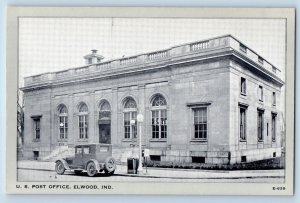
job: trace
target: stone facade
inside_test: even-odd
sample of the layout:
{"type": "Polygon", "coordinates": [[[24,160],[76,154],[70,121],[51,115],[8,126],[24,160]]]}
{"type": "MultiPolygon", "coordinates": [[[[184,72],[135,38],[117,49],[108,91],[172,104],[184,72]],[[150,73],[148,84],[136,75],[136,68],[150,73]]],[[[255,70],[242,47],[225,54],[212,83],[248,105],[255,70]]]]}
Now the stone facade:
{"type": "Polygon", "coordinates": [[[23,88],[24,96],[25,127],[24,136],[24,155],[29,158],[46,156],[60,146],[67,145],[71,147],[79,143],[107,142],[112,144],[114,149],[127,149],[138,145],[139,123],[136,122],[136,114],[140,113],[144,115],[144,120],[141,124],[142,136],[142,147],[150,150],[150,158],[155,161],[187,162],[225,164],[230,164],[264,159],[281,156],[281,130],[282,122],[280,108],[281,88],[284,83],[280,78],[280,70],[230,35],[215,38],[177,46],[161,51],[103,62],[89,64],[79,68],[27,77],[23,88]],[[240,107],[245,108],[245,139],[241,139],[240,107]],[[258,112],[263,112],[262,133],[262,139],[258,140],[258,112]],[[241,94],[241,77],[246,83],[246,93],[241,94]],[[259,99],[261,94],[259,86],[263,88],[263,100],[259,99]],[[67,117],[67,123],[62,123],[62,117],[67,117]],[[85,104],[87,108],[81,112],[80,108],[85,104]],[[60,112],[62,106],[66,107],[66,112],[60,112]]]}

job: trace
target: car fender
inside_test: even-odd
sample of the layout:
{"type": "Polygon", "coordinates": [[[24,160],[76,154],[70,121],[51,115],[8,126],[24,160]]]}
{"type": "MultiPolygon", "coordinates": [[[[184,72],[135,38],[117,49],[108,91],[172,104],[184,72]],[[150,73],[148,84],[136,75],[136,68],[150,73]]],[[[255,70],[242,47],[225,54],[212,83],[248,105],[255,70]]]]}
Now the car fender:
{"type": "Polygon", "coordinates": [[[94,159],[92,159],[88,161],[85,166],[85,169],[87,169],[87,165],[91,162],[95,162],[94,163],[96,167],[97,171],[100,171],[100,166],[98,161],[94,159]]]}
{"type": "Polygon", "coordinates": [[[57,160],[56,159],[55,163],[58,163],[56,162],[61,161],[63,164],[66,170],[70,170],[70,168],[67,162],[65,161],[67,160],[61,159],[57,160]]]}

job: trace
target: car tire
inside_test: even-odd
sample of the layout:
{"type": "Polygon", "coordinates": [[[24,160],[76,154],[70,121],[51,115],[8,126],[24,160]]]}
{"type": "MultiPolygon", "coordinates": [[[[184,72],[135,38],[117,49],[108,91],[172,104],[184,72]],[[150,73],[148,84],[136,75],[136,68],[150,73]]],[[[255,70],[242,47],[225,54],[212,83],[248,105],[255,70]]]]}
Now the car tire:
{"type": "Polygon", "coordinates": [[[114,172],[116,168],[116,163],[114,158],[112,157],[108,157],[105,161],[105,173],[107,174],[111,174],[111,176],[114,172]]]}
{"type": "Polygon", "coordinates": [[[55,170],[58,175],[63,175],[65,171],[65,168],[63,163],[61,162],[63,161],[57,161],[55,166],[55,170]]]}
{"type": "Polygon", "coordinates": [[[87,166],[87,172],[88,176],[92,177],[96,175],[97,173],[97,171],[96,166],[94,162],[89,162],[87,166]]]}

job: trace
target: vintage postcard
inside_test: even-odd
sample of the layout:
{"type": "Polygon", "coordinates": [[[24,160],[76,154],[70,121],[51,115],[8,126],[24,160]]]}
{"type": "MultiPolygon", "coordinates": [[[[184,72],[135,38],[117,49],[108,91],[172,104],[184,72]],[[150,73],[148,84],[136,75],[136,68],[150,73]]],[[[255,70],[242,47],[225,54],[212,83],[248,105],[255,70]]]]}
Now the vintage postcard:
{"type": "Polygon", "coordinates": [[[7,11],[7,84],[6,189],[9,194],[180,194],[203,195],[292,195],[294,180],[294,85],[295,10],[287,8],[180,8],[97,7],[93,8],[9,7],[7,11]]]}

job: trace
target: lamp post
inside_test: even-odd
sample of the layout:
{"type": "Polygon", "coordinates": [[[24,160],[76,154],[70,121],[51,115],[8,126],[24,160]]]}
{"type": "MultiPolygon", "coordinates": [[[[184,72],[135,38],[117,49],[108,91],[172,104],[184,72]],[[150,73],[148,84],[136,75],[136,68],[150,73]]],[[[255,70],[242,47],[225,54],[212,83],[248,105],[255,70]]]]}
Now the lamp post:
{"type": "Polygon", "coordinates": [[[138,171],[140,174],[143,170],[142,165],[142,152],[141,145],[142,129],[142,125],[143,119],[144,119],[142,114],[140,112],[137,116],[137,121],[139,125],[139,162],[138,171]]]}

